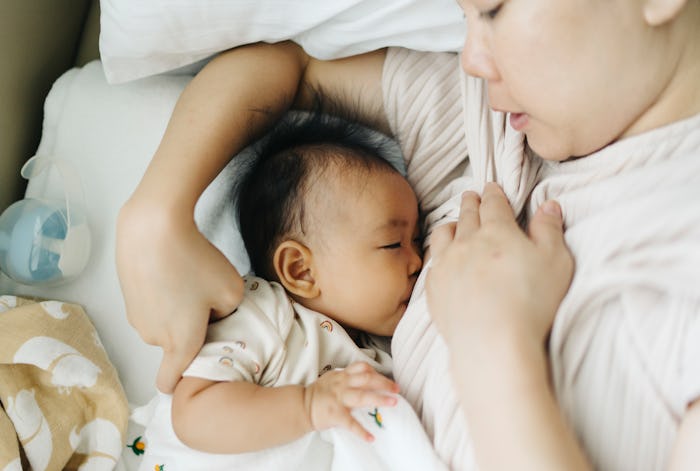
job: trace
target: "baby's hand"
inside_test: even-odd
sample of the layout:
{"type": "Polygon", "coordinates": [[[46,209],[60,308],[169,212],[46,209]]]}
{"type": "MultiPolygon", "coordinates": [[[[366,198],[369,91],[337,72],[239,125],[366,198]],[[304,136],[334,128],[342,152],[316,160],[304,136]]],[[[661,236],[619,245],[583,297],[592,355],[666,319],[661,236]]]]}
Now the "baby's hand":
{"type": "Polygon", "coordinates": [[[341,370],[328,371],[316,381],[305,389],[305,406],[313,429],[322,430],[338,426],[346,428],[366,441],[371,441],[375,438],[361,426],[351,414],[351,409],[358,407],[393,406],[397,404],[397,398],[386,393],[397,393],[399,388],[396,383],[375,371],[370,365],[364,362],[356,362],[341,370]]]}

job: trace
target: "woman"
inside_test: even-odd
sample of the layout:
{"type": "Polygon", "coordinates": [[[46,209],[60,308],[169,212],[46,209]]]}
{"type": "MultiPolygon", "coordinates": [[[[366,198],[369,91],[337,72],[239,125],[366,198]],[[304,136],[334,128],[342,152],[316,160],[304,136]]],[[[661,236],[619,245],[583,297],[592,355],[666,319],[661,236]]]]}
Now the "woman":
{"type": "Polygon", "coordinates": [[[422,321],[428,338],[432,328],[427,314],[404,317],[391,347],[397,366],[397,380],[419,411],[442,456],[455,468],[471,468],[471,442],[481,469],[584,469],[590,465],[603,469],[689,469],[699,458],[700,423],[698,355],[700,302],[697,292],[700,241],[698,216],[700,100],[697,84],[700,76],[700,3],[696,0],[470,0],[461,2],[470,31],[461,60],[467,73],[484,79],[493,113],[484,108],[470,78],[461,89],[453,58],[396,51],[378,52],[330,63],[310,59],[294,45],[258,46],[225,53],[204,69],[182,95],[164,138],[140,186],[119,215],[118,266],[130,320],[146,341],[160,345],[166,351],[157,384],[167,392],[201,345],[209,315],[227,315],[239,301],[241,288],[233,283],[234,269],[197,231],[191,216],[197,197],[228,159],[291,105],[309,106],[309,88],[320,89],[339,103],[354,103],[361,119],[399,137],[423,205],[433,210],[442,201],[436,190],[465,165],[458,157],[497,154],[494,167],[472,168],[503,185],[509,200],[496,188],[487,185],[482,197],[466,193],[456,229],[435,234],[436,261],[429,273],[428,292],[432,315],[449,349],[440,353],[442,340],[427,341],[425,361],[420,362],[419,386],[402,379],[412,357],[405,346],[418,345],[408,331],[422,321]],[[571,265],[562,241],[558,206],[542,202],[555,197],[562,205],[567,238],[578,267],[570,290],[553,318],[569,282],[571,265]],[[465,139],[461,110],[485,123],[495,142],[465,139]],[[531,215],[528,236],[521,234],[507,201],[520,213],[533,189],[524,217],[531,215]],[[426,367],[440,365],[440,357],[450,358],[452,381],[426,367]],[[127,254],[152,246],[147,256],[132,261],[127,254]],[[522,132],[541,161],[521,147],[522,132]],[[465,415],[451,414],[458,404],[465,415]],[[138,292],[146,282],[154,289],[138,292]]]}
{"type": "MultiPolygon", "coordinates": [[[[463,2],[471,32],[461,59],[467,72],[487,79],[491,106],[509,112],[511,126],[526,133],[528,145],[548,162],[531,199],[535,205],[545,197],[558,199],[565,211],[566,237],[578,265],[572,286],[557,315],[548,345],[552,379],[558,402],[595,467],[603,469],[696,469],[700,433],[699,298],[700,219],[696,205],[700,175],[700,96],[697,85],[700,74],[700,2],[556,2],[512,0],[482,12],[476,9],[495,6],[489,2],[463,2]],[[575,155],[582,158],[557,164],[575,155]]],[[[485,467],[500,467],[509,458],[514,463],[532,463],[532,469],[574,469],[576,452],[562,429],[560,414],[548,393],[547,369],[542,343],[550,332],[541,310],[529,309],[528,301],[498,291],[498,279],[509,291],[536,281],[506,263],[538,263],[511,252],[518,247],[506,225],[508,212],[502,200],[488,192],[481,203],[500,207],[478,220],[479,201],[472,195],[464,203],[455,241],[447,246],[431,276],[429,292],[432,313],[449,345],[455,382],[472,430],[478,457],[485,467]],[[484,371],[484,358],[490,358],[488,368],[502,367],[498,375],[484,371]],[[489,252],[502,255],[495,264],[489,252]],[[466,332],[479,336],[471,343],[466,332]]]]}

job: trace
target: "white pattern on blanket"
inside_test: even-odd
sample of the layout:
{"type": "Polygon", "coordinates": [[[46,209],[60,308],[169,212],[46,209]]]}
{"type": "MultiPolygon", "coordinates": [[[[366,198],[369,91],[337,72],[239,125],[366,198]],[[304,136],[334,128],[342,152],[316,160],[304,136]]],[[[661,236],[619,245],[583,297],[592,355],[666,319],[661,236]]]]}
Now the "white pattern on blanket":
{"type": "Polygon", "coordinates": [[[0,401],[3,406],[0,411],[0,469],[21,469],[19,456],[23,455],[33,470],[60,469],[82,469],[109,470],[114,467],[121,453],[127,418],[127,405],[125,395],[117,376],[88,317],[79,305],[54,301],[38,301],[9,296],[0,296],[0,401]]]}

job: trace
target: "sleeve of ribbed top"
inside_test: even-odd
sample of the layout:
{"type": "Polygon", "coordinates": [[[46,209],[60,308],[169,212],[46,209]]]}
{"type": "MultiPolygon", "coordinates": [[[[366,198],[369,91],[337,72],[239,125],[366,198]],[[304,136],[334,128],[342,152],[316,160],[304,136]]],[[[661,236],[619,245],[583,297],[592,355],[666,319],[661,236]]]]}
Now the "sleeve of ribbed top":
{"type": "Polygon", "coordinates": [[[467,158],[458,55],[449,53],[418,52],[400,48],[390,48],[387,53],[383,73],[383,95],[385,112],[393,134],[398,141],[406,161],[408,179],[415,189],[423,209],[429,211],[440,203],[434,198],[453,173],[465,164],[467,158]]]}
{"type": "Polygon", "coordinates": [[[614,283],[611,278],[620,273],[619,265],[609,264],[607,273],[599,272],[586,283],[588,287],[566,332],[552,332],[559,339],[550,345],[553,378],[557,392],[557,398],[585,448],[596,469],[631,469],[638,470],[661,469],[670,455],[680,421],[692,402],[700,398],[700,299],[694,294],[660,286],[647,279],[637,283],[614,283]]]}

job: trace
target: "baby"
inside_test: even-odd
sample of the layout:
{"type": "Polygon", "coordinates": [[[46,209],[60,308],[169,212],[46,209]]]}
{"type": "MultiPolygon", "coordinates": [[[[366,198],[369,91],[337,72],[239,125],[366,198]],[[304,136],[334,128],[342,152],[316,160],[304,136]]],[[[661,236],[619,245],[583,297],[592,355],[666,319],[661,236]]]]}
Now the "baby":
{"type": "MultiPolygon", "coordinates": [[[[245,296],[232,315],[209,325],[206,343],[177,386],[172,399],[171,431],[165,426],[156,440],[153,424],[146,435],[163,456],[172,456],[174,443],[212,454],[235,454],[249,466],[261,466],[259,450],[266,450],[265,466],[293,469],[294,458],[306,470],[312,465],[303,455],[312,448],[303,440],[309,433],[341,426],[369,443],[375,438],[359,421],[376,425],[374,431],[382,429],[381,407],[397,405],[397,385],[384,375],[392,374],[387,337],[392,335],[405,310],[422,263],[417,197],[404,177],[377,153],[376,145],[355,126],[314,113],[280,126],[270,135],[238,187],[238,204],[241,233],[256,276],[245,276],[245,296]],[[291,445],[303,451],[277,454],[291,445]],[[370,408],[358,417],[353,408],[370,408]]],[[[427,437],[424,441],[429,460],[434,459],[427,437]]],[[[416,416],[414,425],[423,433],[416,416]]],[[[400,449],[411,443],[404,438],[400,449]]]]}

